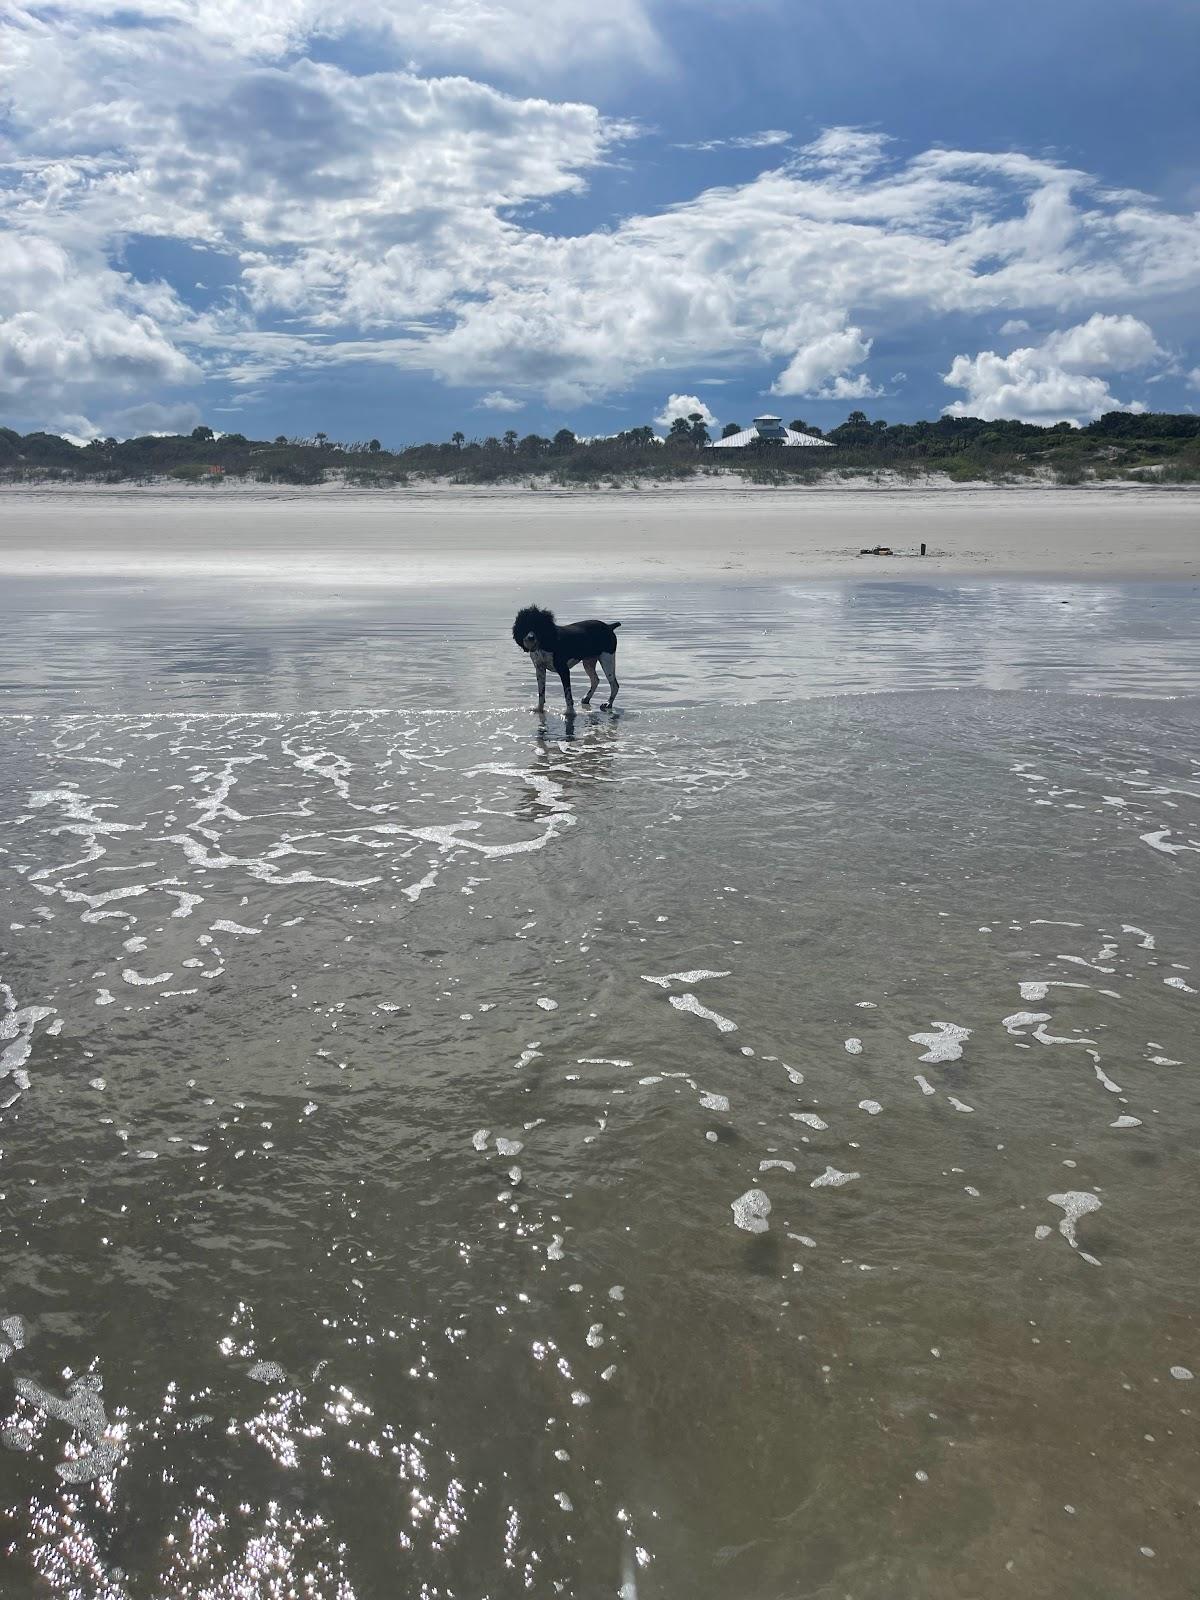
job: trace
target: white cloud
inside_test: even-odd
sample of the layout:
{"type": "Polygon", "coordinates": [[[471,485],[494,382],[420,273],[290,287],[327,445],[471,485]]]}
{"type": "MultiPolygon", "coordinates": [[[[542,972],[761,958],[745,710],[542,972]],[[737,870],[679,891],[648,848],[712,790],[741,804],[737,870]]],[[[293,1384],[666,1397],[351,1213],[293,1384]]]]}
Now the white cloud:
{"type": "Polygon", "coordinates": [[[840,179],[858,179],[879,166],[884,159],[890,137],[882,133],[848,126],[826,128],[819,137],[802,148],[797,159],[798,167],[830,172],[840,179]]]}
{"type": "Polygon", "coordinates": [[[1115,316],[1096,313],[1084,323],[1050,335],[1045,342],[1044,349],[1053,360],[1068,371],[1109,370],[1124,372],[1140,367],[1165,356],[1147,323],[1129,315],[1115,316]]]}
{"type": "MultiPolygon", "coordinates": [[[[232,0],[148,0],[140,15],[170,27],[109,26],[110,0],[76,0],[70,8],[8,9],[0,56],[7,156],[0,225],[57,264],[44,294],[37,269],[9,282],[0,257],[0,391],[9,406],[112,418],[112,407],[209,374],[255,389],[282,371],[373,364],[427,371],[447,383],[572,409],[654,374],[758,368],[777,395],[861,399],[879,392],[860,368],[896,322],[974,315],[1076,319],[1072,342],[1041,363],[1076,379],[1119,370],[1141,346],[1127,319],[1090,317],[1100,306],[1143,306],[1200,289],[1200,219],[1160,210],[1147,198],[1104,190],[1085,173],[1017,153],[930,150],[902,160],[881,131],[833,128],[752,182],[707,189],[683,203],[588,232],[543,224],[539,213],[561,196],[577,194],[638,132],[589,105],[501,91],[467,77],[388,68],[362,75],[304,55],[309,38],[374,27],[430,62],[524,70],[520,56],[561,63],[585,52],[644,58],[655,47],[647,0],[616,0],[601,17],[575,0],[548,9],[532,0],[363,0],[268,0],[250,10],[232,0]],[[126,239],[136,235],[201,245],[220,254],[230,295],[201,316],[161,283],[136,280],[119,268],[126,239]]],[[[765,149],[781,129],[740,137],[765,149]]]]}
{"type": "Polygon", "coordinates": [[[858,399],[879,397],[884,391],[881,386],[874,385],[864,373],[854,377],[838,376],[815,393],[817,398],[843,399],[858,399]]]}
{"type": "Polygon", "coordinates": [[[719,422],[704,401],[697,396],[672,393],[666,401],[661,412],[651,420],[663,430],[668,430],[676,417],[686,418],[697,412],[710,430],[719,427],[719,422]]]}
{"type": "Polygon", "coordinates": [[[849,380],[845,375],[848,369],[866,360],[870,352],[872,340],[863,337],[861,328],[851,326],[828,331],[802,344],[772,386],[772,393],[783,396],[826,396],[834,398],[857,397],[876,393],[864,376],[849,380]]]}
{"type": "MultiPolygon", "coordinates": [[[[294,55],[310,38],[337,38],[358,32],[372,33],[427,63],[496,67],[522,77],[572,65],[613,58],[639,61],[645,67],[664,67],[670,58],[642,0],[609,0],[601,12],[583,0],[560,0],[548,7],[540,0],[314,0],[258,0],[250,7],[241,0],[143,0],[125,12],[115,47],[138,59],[164,35],[169,49],[195,38],[225,57],[265,60],[294,55]]],[[[72,0],[72,5],[47,22],[40,8],[12,4],[10,13],[22,28],[96,37],[112,24],[114,0],[72,0]]]]}
{"type": "MultiPolygon", "coordinates": [[[[203,420],[199,407],[189,402],[170,404],[147,402],[120,410],[110,416],[110,433],[119,438],[145,436],[174,435],[188,433],[203,420]]],[[[214,410],[228,411],[239,408],[214,406],[214,410]]]]}
{"type": "Polygon", "coordinates": [[[1190,370],[1186,377],[1186,381],[1189,387],[1200,390],[1200,365],[1190,370]]]}
{"type": "Polygon", "coordinates": [[[944,414],[1051,424],[1060,421],[1082,422],[1112,411],[1145,411],[1141,402],[1122,402],[1110,392],[1107,380],[1087,368],[1125,372],[1141,367],[1163,354],[1147,324],[1130,316],[1108,316],[1097,313],[1083,323],[1050,334],[1040,346],[1021,347],[1004,356],[986,350],[973,357],[957,355],[944,379],[948,386],[965,389],[968,398],[944,408],[944,414]]]}
{"type": "Polygon", "coordinates": [[[94,439],[104,437],[104,431],[84,415],[67,413],[53,418],[46,430],[63,438],[69,442],[81,447],[86,445],[94,439]]]}
{"type": "Polygon", "coordinates": [[[478,399],[477,407],[503,412],[515,412],[524,408],[525,402],[499,391],[492,391],[478,399]]]}
{"type": "Polygon", "coordinates": [[[1022,318],[1007,319],[999,328],[999,334],[1003,337],[1014,337],[1030,331],[1030,324],[1022,318]]]}
{"type": "Polygon", "coordinates": [[[787,130],[770,129],[751,134],[712,139],[690,143],[677,144],[674,148],[706,152],[723,148],[738,149],[755,149],[776,147],[788,143],[792,136],[787,130]]]}
{"type": "Polygon", "coordinates": [[[56,408],[69,399],[73,406],[154,385],[181,383],[199,377],[198,367],[169,338],[160,324],[175,317],[175,298],[161,285],[141,285],[96,259],[70,253],[51,239],[12,232],[0,235],[0,405],[14,411],[56,408]]]}

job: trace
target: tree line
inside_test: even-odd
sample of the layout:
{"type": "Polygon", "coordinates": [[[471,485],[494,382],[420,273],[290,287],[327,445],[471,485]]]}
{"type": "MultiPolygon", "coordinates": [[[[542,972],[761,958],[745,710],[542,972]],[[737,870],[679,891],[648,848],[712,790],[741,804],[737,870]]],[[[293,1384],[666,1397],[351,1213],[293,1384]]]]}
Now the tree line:
{"type": "MultiPolygon", "coordinates": [[[[958,417],[894,424],[855,409],[842,424],[825,431],[801,418],[792,419],[791,429],[827,438],[837,450],[788,449],[764,440],[741,452],[706,453],[711,434],[699,412],[674,418],[664,439],[648,424],[604,437],[581,438],[565,426],[549,436],[515,430],[475,439],[456,429],[449,439],[386,449],[377,438],[338,442],[325,433],[258,440],[201,425],[182,435],[98,439],[82,446],[43,431],[25,435],[0,426],[0,472],[9,479],[54,477],[120,482],[169,477],[218,485],[228,477],[314,486],[333,476],[381,488],[435,475],[466,483],[530,480],[594,485],[735,471],[758,481],[777,482],[889,470],[912,475],[935,471],[962,480],[1048,475],[1067,482],[1146,475],[1175,482],[1200,481],[1200,417],[1189,414],[1111,412],[1082,428],[958,417]]],[[[724,426],[723,436],[742,430],[733,420],[724,426]]]]}

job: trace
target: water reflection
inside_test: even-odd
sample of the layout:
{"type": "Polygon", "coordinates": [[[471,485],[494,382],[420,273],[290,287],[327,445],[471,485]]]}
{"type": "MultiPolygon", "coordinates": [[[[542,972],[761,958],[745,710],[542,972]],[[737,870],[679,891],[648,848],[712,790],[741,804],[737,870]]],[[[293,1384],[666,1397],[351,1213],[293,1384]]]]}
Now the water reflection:
{"type": "MultiPolygon", "coordinates": [[[[628,709],[933,687],[1042,688],[1159,696],[1195,692],[1200,685],[1200,634],[1192,624],[1197,595],[1190,585],[1072,585],[992,581],[931,584],[868,580],[781,585],[632,587],[558,593],[554,598],[560,616],[595,613],[622,618],[621,676],[628,689],[628,709]]],[[[312,589],[226,587],[14,580],[0,597],[0,706],[9,710],[104,703],[128,710],[163,708],[410,707],[435,709],[530,704],[535,700],[532,671],[507,638],[515,596],[493,590],[381,590],[315,599],[312,589]]],[[[552,682],[547,705],[553,727],[561,729],[564,709],[552,682]]]]}

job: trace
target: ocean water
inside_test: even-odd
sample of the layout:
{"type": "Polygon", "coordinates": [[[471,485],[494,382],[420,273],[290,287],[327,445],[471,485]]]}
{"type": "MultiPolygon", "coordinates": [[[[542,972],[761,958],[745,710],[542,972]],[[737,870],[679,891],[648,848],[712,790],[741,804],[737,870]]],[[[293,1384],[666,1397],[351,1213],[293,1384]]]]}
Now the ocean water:
{"type": "Polygon", "coordinates": [[[1200,707],[1190,596],[1180,591],[900,587],[612,594],[580,608],[624,616],[621,715],[537,716],[497,598],[388,599],[355,620],[259,599],[23,591],[0,646],[5,759],[0,767],[0,1406],[0,1593],[87,1600],[563,1596],[926,1599],[1194,1596],[1200,1488],[1197,1301],[1200,707]]]}

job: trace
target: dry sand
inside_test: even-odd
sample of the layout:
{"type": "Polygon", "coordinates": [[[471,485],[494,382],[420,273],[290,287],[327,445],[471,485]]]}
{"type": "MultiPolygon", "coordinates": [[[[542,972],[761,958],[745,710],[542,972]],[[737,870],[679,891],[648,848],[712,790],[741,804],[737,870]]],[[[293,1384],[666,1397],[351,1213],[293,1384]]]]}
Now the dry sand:
{"type": "Polygon", "coordinates": [[[944,576],[1189,580],[1200,578],[1200,491],[1137,487],[1104,489],[762,489],[714,484],[642,491],[556,492],[431,488],[389,491],[289,490],[262,486],[0,489],[0,577],[198,578],[315,583],[337,588],[368,584],[483,584],[523,578],[546,582],[627,579],[749,580],[883,575],[924,580],[944,576]],[[897,559],[860,556],[861,548],[884,543],[897,559]],[[915,556],[923,540],[930,554],[915,556]]]}

